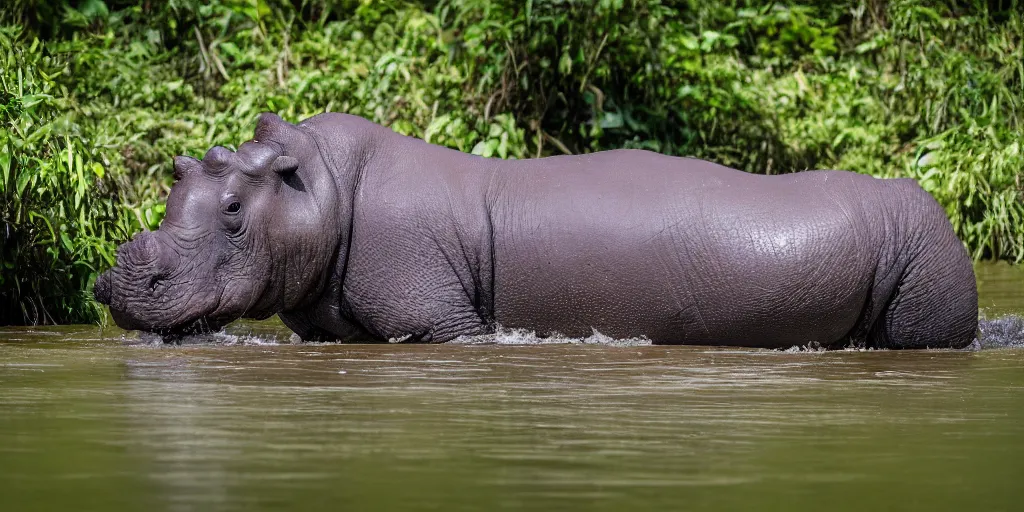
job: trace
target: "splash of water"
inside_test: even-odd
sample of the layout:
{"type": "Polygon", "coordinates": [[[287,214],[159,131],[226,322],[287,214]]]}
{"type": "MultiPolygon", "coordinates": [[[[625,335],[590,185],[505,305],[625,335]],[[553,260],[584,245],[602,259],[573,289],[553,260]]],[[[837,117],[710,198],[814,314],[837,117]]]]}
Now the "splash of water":
{"type": "Polygon", "coordinates": [[[192,345],[210,345],[231,346],[240,345],[247,346],[274,345],[291,342],[290,339],[281,340],[273,336],[268,336],[245,334],[233,334],[222,330],[212,333],[166,337],[155,333],[139,332],[137,337],[131,337],[126,334],[122,335],[121,339],[124,344],[135,346],[192,345]]]}
{"type": "MultiPolygon", "coordinates": [[[[509,329],[499,327],[495,333],[460,337],[448,343],[459,345],[548,345],[557,344],[631,347],[653,345],[648,337],[614,338],[595,330],[588,337],[570,337],[556,334],[549,336],[538,336],[535,331],[523,329],[509,329]]],[[[222,331],[214,333],[182,336],[170,339],[154,333],[139,332],[136,338],[122,334],[122,342],[131,345],[216,345],[229,346],[274,345],[286,343],[296,343],[300,341],[295,334],[284,338],[271,334],[222,331]]],[[[979,337],[966,350],[1009,348],[1024,348],[1024,317],[1012,315],[991,319],[982,316],[979,322],[979,337]]],[[[825,351],[822,347],[815,345],[790,347],[786,352],[812,352],[825,351]]],[[[398,343],[404,340],[390,340],[398,343]]]]}
{"type": "Polygon", "coordinates": [[[542,337],[537,335],[535,331],[523,329],[508,329],[499,327],[494,334],[475,335],[459,337],[448,343],[466,345],[534,345],[557,344],[618,346],[628,347],[635,346],[649,346],[653,344],[651,340],[644,336],[629,338],[613,338],[593,329],[591,336],[575,338],[557,334],[542,337]]]}
{"type": "Polygon", "coordinates": [[[979,321],[979,337],[976,342],[977,348],[983,349],[998,348],[1019,348],[1024,347],[1024,317],[1013,315],[1007,315],[993,319],[989,319],[982,317],[979,321]]]}

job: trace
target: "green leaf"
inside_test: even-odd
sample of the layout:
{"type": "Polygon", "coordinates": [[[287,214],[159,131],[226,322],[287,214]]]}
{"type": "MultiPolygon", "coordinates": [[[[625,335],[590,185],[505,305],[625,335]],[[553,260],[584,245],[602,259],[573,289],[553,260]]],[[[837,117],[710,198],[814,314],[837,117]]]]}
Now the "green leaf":
{"type": "Polygon", "coordinates": [[[443,129],[450,121],[450,115],[445,114],[437,117],[432,121],[426,129],[424,135],[424,139],[427,143],[432,142],[433,137],[443,129]]]}
{"type": "Polygon", "coordinates": [[[705,52],[710,51],[716,41],[720,38],[720,33],[713,31],[705,31],[702,35],[703,41],[700,45],[700,49],[705,52]]]}
{"type": "Polygon", "coordinates": [[[483,156],[488,158],[494,155],[499,145],[499,141],[495,139],[491,139],[487,141],[486,146],[484,150],[483,156]]]}
{"type": "Polygon", "coordinates": [[[497,152],[501,159],[507,159],[508,155],[508,137],[507,133],[503,133],[500,139],[500,142],[497,148],[497,152]]]}
{"type": "Polygon", "coordinates": [[[616,112],[605,112],[600,121],[600,127],[603,129],[612,129],[621,128],[624,124],[622,115],[616,112]]]}
{"type": "Polygon", "coordinates": [[[20,102],[23,109],[28,109],[46,100],[53,99],[53,96],[46,94],[34,94],[22,96],[20,102]]]}
{"type": "Polygon", "coordinates": [[[6,191],[6,186],[9,178],[11,163],[11,156],[8,148],[3,148],[0,152],[0,171],[2,171],[2,180],[0,180],[0,192],[6,191]]]}
{"type": "Polygon", "coordinates": [[[71,240],[67,233],[62,231],[60,237],[62,243],[64,247],[69,253],[73,252],[73,245],[71,240]]]}
{"type": "Polygon", "coordinates": [[[76,209],[80,208],[82,200],[86,194],[86,183],[81,155],[82,154],[75,154],[74,164],[74,174],[76,178],[76,182],[75,207],[76,209]]]}
{"type": "Polygon", "coordinates": [[[109,11],[104,1],[100,0],[84,0],[79,5],[78,11],[88,19],[93,19],[99,17],[104,17],[108,15],[109,11]]]}
{"type": "Polygon", "coordinates": [[[686,49],[693,50],[699,49],[700,45],[698,38],[694,35],[688,34],[683,36],[681,41],[683,45],[686,49]]]}
{"type": "Polygon", "coordinates": [[[232,58],[237,57],[241,53],[237,45],[231,42],[224,42],[219,45],[219,47],[223,52],[226,55],[232,58]]]}
{"type": "Polygon", "coordinates": [[[564,75],[568,75],[572,70],[572,59],[568,51],[569,50],[564,50],[561,55],[559,62],[558,67],[559,72],[564,75]]]}
{"type": "Polygon", "coordinates": [[[22,169],[17,179],[16,188],[18,193],[18,197],[24,200],[24,192],[27,184],[32,177],[32,172],[30,168],[26,167],[22,169]]]}

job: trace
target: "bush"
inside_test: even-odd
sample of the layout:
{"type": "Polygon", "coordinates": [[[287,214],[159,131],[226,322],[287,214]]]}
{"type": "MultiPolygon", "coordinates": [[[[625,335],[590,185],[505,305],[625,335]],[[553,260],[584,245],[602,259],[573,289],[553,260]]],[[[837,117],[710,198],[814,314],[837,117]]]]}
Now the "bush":
{"type": "Polygon", "coordinates": [[[124,224],[117,206],[117,193],[111,191],[107,178],[107,167],[73,114],[75,98],[55,78],[67,72],[67,60],[36,40],[26,46],[18,28],[0,28],[0,115],[5,129],[0,134],[0,215],[3,221],[0,237],[0,324],[24,322],[92,321],[98,313],[85,291],[96,271],[112,264],[112,240],[122,238],[136,227],[124,224]]]}
{"type": "Polygon", "coordinates": [[[216,0],[38,2],[18,0],[0,9],[2,69],[0,183],[3,272],[0,276],[0,323],[90,321],[100,313],[85,293],[97,271],[111,264],[114,245],[139,230],[159,226],[174,154],[198,155],[214,144],[234,145],[250,137],[257,114],[270,109],[293,121],[327,110],[353,113],[437,144],[488,156],[519,158],[630,147],[704,158],[753,172],[780,173],[812,168],[840,168],[886,177],[912,176],[939,200],[974,257],[1024,261],[1024,202],[1021,197],[1024,10],[1013,0],[974,2],[842,0],[828,4],[733,0],[726,2],[603,0],[272,1],[216,0]]]}

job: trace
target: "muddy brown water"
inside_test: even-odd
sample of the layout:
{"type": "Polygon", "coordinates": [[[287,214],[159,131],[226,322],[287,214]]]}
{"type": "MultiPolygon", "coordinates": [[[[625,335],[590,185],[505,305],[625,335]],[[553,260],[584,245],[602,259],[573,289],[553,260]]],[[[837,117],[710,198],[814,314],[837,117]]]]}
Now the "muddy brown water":
{"type": "MultiPolygon", "coordinates": [[[[0,329],[0,510],[609,510],[1024,510],[1024,350],[796,353],[699,347],[656,347],[591,338],[587,344],[537,344],[537,339],[511,334],[483,343],[432,346],[280,344],[289,333],[277,322],[235,324],[213,344],[182,346],[127,345],[120,330],[87,326],[0,329]]],[[[1024,312],[1024,270],[1003,265],[979,266],[980,303],[989,316],[1024,312]]]]}

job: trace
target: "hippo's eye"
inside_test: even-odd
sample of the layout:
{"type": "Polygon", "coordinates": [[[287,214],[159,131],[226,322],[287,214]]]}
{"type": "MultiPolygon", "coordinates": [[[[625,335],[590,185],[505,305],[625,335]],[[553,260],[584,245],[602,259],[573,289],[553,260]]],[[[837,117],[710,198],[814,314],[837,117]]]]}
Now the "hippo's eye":
{"type": "Polygon", "coordinates": [[[230,203],[227,208],[226,211],[229,213],[236,213],[240,210],[241,204],[237,201],[233,201],[235,202],[230,203]]]}

